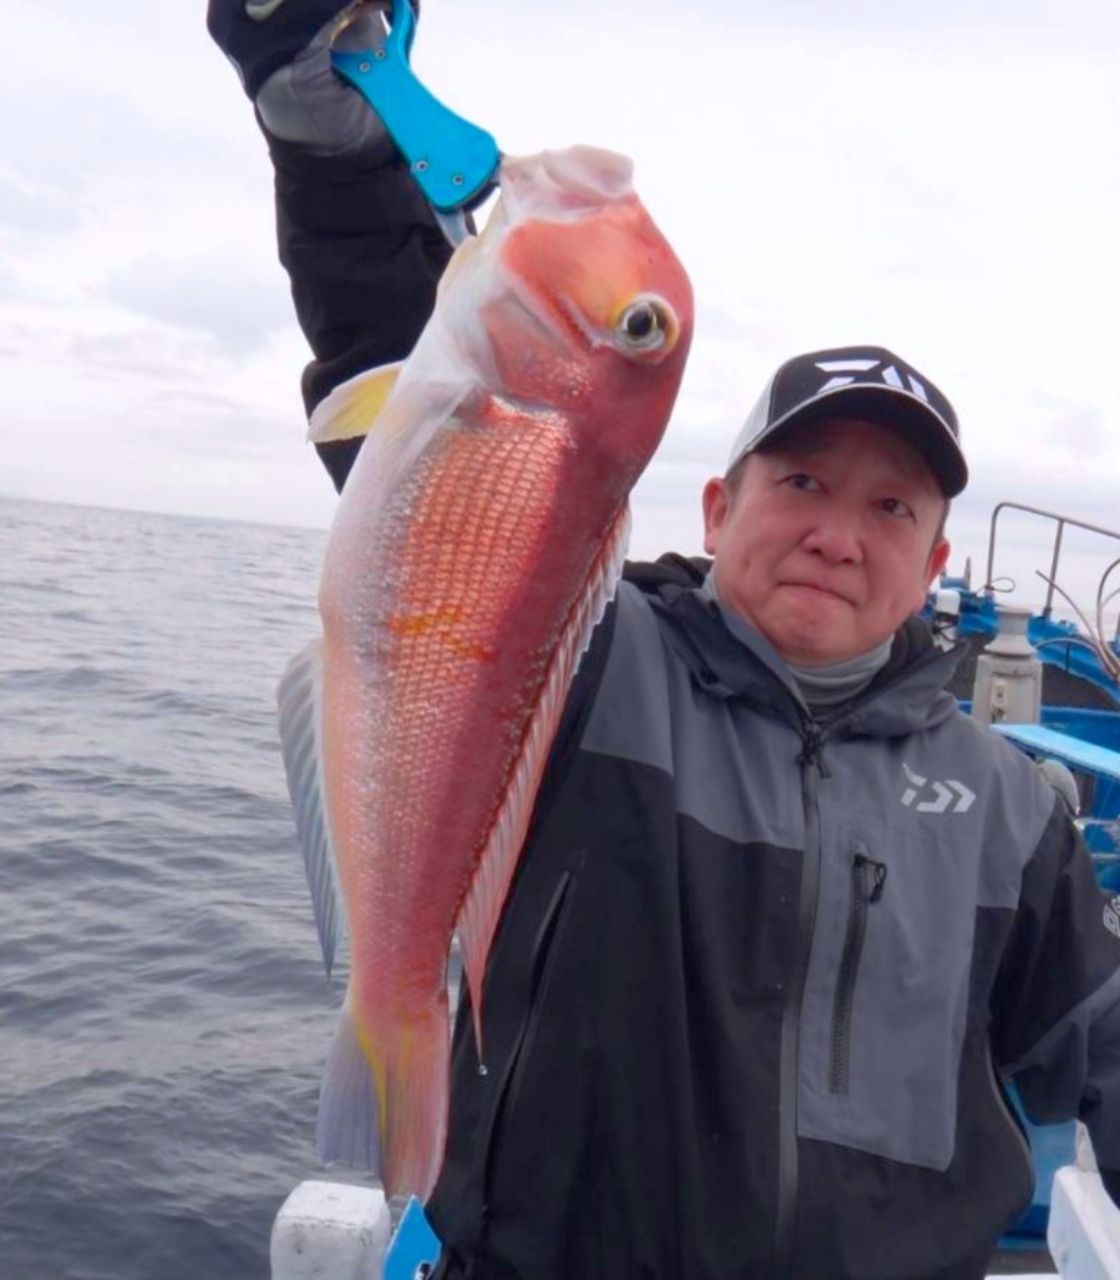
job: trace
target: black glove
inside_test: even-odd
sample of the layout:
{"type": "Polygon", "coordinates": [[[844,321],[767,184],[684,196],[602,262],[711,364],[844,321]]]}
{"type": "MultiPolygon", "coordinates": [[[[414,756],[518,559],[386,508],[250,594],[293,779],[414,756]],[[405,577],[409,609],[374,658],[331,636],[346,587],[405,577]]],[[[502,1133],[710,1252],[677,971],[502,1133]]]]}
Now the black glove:
{"type": "MultiPolygon", "coordinates": [[[[451,251],[408,167],[366,100],[332,71],[330,48],[377,48],[386,38],[383,14],[390,0],[356,4],[351,0],[208,0],[208,27],[214,39],[236,67],[265,134],[276,175],[277,231],[280,260],[290,276],[297,319],[316,356],[302,376],[307,414],[335,385],[359,371],[407,357],[431,311],[437,282],[451,251]]],[[[337,487],[341,487],[361,440],[315,446],[337,487]]]]}
{"type": "Polygon", "coordinates": [[[208,0],[207,25],[212,37],[237,69],[247,96],[254,100],[266,80],[280,68],[291,63],[323,28],[337,20],[352,4],[354,0],[208,0]]]}
{"type": "Polygon", "coordinates": [[[390,6],[387,0],[255,0],[210,0],[207,18],[209,32],[234,65],[266,131],[272,139],[293,144],[316,156],[345,156],[392,147],[382,125],[363,97],[336,75],[329,60],[332,47],[343,49],[375,49],[385,42],[386,28],[381,15],[390,6]]]}

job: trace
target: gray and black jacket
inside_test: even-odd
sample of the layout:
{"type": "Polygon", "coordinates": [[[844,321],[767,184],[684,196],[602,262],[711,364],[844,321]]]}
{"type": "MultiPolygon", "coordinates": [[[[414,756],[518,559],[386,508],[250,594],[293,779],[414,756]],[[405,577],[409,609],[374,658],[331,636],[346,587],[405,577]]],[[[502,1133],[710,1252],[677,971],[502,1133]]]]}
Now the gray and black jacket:
{"type": "MultiPolygon", "coordinates": [[[[760,636],[731,633],[689,562],[631,567],[575,682],[485,978],[482,1073],[464,1009],[455,1042],[450,1136],[445,1167],[428,1209],[446,1247],[439,1274],[481,1280],[705,1280],[980,1277],[996,1239],[1031,1197],[1031,1162],[1001,1083],[1012,1078],[1037,1121],[1084,1117],[1103,1165],[1120,1170],[1120,942],[1107,931],[1089,860],[1065,812],[1025,758],[959,714],[943,686],[952,664],[916,621],[899,632],[890,661],[863,696],[823,726],[812,720],[778,658],[760,636]]],[[[304,379],[308,407],[355,369],[407,354],[426,315],[448,250],[424,214],[399,158],[373,157],[366,163],[314,160],[274,143],[281,256],[291,275],[299,317],[317,358],[304,379]]],[[[341,444],[323,455],[340,486],[354,450],[341,444]]]]}
{"type": "Polygon", "coordinates": [[[536,809],[535,822],[487,971],[482,1020],[486,1072],[481,1072],[467,1014],[458,1022],[448,1160],[428,1211],[447,1248],[439,1275],[488,1280],[637,1277],[708,1280],[748,1277],[981,1277],[998,1237],[1023,1211],[1033,1191],[1029,1150],[1003,1090],[1014,1079],[1033,1118],[1048,1122],[1080,1115],[1089,1123],[1102,1164],[1120,1169],[1120,942],[1109,932],[1089,859],[1063,805],[1022,755],[961,714],[943,686],[954,664],[916,619],[897,635],[891,660],[866,692],[823,726],[812,719],[775,651],[745,627],[735,636],[680,560],[663,567],[633,567],[582,668],[536,809]]]}

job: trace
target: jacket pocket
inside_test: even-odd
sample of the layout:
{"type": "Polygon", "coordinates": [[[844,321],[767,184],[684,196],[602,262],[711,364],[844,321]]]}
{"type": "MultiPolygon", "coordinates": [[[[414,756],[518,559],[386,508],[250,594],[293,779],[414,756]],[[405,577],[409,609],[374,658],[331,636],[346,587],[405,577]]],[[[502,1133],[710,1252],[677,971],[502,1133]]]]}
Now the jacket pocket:
{"type": "Polygon", "coordinates": [[[883,896],[888,866],[857,852],[852,859],[851,894],[847,925],[833,1009],[830,1069],[830,1091],[836,1094],[848,1094],[849,1088],[850,1056],[854,994],[863,950],[869,910],[883,896]]]}
{"type": "Polygon", "coordinates": [[[822,845],[821,879],[813,943],[799,1019],[797,1134],[936,1171],[949,1167],[955,1150],[960,1068],[966,1029],[975,923],[974,876],[969,846],[952,838],[955,833],[885,821],[875,825],[849,820],[827,824],[822,845]]]}

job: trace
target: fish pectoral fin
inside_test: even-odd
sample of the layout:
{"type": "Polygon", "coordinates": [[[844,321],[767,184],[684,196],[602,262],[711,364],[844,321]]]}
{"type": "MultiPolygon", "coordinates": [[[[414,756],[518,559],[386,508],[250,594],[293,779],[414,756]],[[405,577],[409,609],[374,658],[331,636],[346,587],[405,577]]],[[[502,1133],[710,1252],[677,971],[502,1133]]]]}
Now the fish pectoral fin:
{"type": "Polygon", "coordinates": [[[281,749],[326,972],[329,977],[338,947],[345,935],[345,921],[325,801],[321,749],[321,641],[315,639],[289,663],[277,691],[281,749]]]}
{"type": "Polygon", "coordinates": [[[489,835],[456,922],[470,993],[479,1059],[484,1061],[481,1033],[481,1000],[483,975],[497,924],[526,835],[541,778],[573,678],[594,631],[616,591],[626,554],[630,524],[629,509],[624,504],[613,522],[558,640],[505,797],[489,835]]]}
{"type": "Polygon", "coordinates": [[[380,415],[397,381],[404,362],[395,362],[361,373],[338,385],[316,407],[311,416],[307,439],[314,443],[324,443],[366,436],[380,415]]]}

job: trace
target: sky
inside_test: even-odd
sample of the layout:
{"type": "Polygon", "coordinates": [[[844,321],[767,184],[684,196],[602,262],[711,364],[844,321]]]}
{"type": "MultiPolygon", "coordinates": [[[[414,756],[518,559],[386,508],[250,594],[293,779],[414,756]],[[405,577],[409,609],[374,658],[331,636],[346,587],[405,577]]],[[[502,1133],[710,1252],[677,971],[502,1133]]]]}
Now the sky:
{"type": "MultiPolygon", "coordinates": [[[[883,0],[564,0],[425,0],[413,64],[447,103],[491,130],[508,153],[591,142],[633,156],[637,189],[691,274],[697,301],[696,335],[684,384],[663,447],[636,490],[632,555],[701,551],[699,492],[707,476],[722,472],[731,439],[773,368],[796,351],[863,342],[891,347],[943,389],[956,406],[974,480],[949,521],[955,571],[971,556],[975,583],[983,579],[992,505],[1012,499],[1120,530],[1120,387],[1116,353],[1120,266],[1120,9],[1114,0],[944,0],[936,5],[883,0]]],[[[0,1],[0,18],[21,35],[0,83],[0,492],[38,498],[317,527],[329,525],[335,497],[306,440],[298,377],[308,355],[275,254],[270,163],[235,74],[206,35],[202,0],[77,6],[70,0],[0,1]]],[[[1048,522],[1003,516],[995,570],[1035,598],[1053,534],[1048,522]]],[[[1068,535],[1062,577],[1085,604],[1118,544],[1068,535]]]]}

